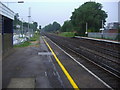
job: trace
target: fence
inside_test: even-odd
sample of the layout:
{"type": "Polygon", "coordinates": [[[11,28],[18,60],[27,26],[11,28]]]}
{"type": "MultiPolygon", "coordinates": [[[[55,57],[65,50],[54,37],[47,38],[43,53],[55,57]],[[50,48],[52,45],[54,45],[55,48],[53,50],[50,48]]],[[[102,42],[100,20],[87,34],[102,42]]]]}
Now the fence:
{"type": "Polygon", "coordinates": [[[119,34],[120,36],[120,33],[88,33],[88,37],[97,38],[102,38],[115,40],[116,39],[119,34]]]}
{"type": "Polygon", "coordinates": [[[29,31],[28,28],[24,27],[23,26],[23,30],[17,29],[18,30],[13,30],[14,32],[14,34],[20,35],[24,35],[28,37],[29,37],[33,36],[34,32],[32,31],[34,30],[29,28],[29,31]]]}

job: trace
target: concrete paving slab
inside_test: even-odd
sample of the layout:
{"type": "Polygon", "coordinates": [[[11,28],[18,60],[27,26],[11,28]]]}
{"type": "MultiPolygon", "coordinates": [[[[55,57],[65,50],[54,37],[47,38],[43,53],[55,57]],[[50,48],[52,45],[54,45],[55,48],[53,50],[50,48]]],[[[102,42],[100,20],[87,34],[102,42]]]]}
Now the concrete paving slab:
{"type": "Polygon", "coordinates": [[[36,88],[49,88],[47,87],[52,88],[49,82],[47,77],[41,76],[36,78],[37,79],[36,84],[36,88]]]}

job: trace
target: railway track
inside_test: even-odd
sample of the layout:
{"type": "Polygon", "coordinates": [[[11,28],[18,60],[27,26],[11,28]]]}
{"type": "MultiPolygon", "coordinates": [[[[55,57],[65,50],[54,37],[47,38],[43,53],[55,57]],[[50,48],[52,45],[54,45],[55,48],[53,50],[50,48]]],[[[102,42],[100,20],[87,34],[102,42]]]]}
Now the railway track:
{"type": "MultiPolygon", "coordinates": [[[[45,34],[45,35],[57,44],[63,48],[68,52],[78,56],[80,58],[82,58],[82,61],[78,61],[81,63],[91,70],[94,73],[98,76],[104,81],[109,84],[112,88],[118,88],[120,80],[120,73],[119,68],[120,70],[120,65],[119,56],[117,57],[111,56],[111,55],[106,53],[101,53],[104,52],[111,51],[111,54],[114,53],[114,55],[120,55],[119,54],[118,50],[117,52],[118,49],[116,47],[113,47],[114,48],[116,48],[112,53],[112,48],[111,46],[111,48],[109,47],[105,48],[104,47],[105,46],[101,46],[98,44],[97,46],[97,44],[93,45],[91,44],[94,43],[92,44],[96,43],[94,42],[95,43],[91,42],[93,43],[90,42],[91,41],[85,42],[85,40],[83,40],[76,38],[69,38],[57,36],[55,35],[45,34]],[[102,52],[103,47],[104,48],[104,50],[102,52]],[[116,54],[115,53],[116,51],[116,54]]],[[[108,45],[106,44],[106,46],[105,47],[108,45]]],[[[110,43],[109,45],[110,46],[110,43]]]]}
{"type": "MultiPolygon", "coordinates": [[[[120,59],[120,51],[119,53],[120,49],[120,45],[118,42],[117,44],[106,42],[100,41],[89,39],[80,38],[79,39],[81,42],[81,46],[83,46],[87,48],[89,48],[98,52],[108,55],[117,59],[117,58],[120,59]]],[[[79,38],[74,38],[73,37],[74,40],[79,38]]]]}

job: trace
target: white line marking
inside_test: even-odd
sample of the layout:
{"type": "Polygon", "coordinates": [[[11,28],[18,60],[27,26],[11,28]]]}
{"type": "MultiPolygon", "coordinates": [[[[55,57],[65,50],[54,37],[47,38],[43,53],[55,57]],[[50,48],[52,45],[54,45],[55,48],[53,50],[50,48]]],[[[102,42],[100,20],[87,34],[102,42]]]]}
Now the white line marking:
{"type": "Polygon", "coordinates": [[[50,58],[49,61],[50,62],[51,62],[50,58]]]}
{"type": "Polygon", "coordinates": [[[53,72],[54,76],[56,75],[55,72],[53,72]]]}
{"type": "Polygon", "coordinates": [[[106,86],[107,86],[107,87],[112,89],[112,87],[111,87],[106,83],[102,80],[96,75],[92,72],[79,62],[73,57],[65,51],[55,43],[54,43],[51,39],[47,38],[54,44],[62,51],[66,54],[77,63],[87,71],[96,78],[106,86]]]}
{"type": "Polygon", "coordinates": [[[38,52],[38,55],[52,55],[52,53],[50,52],[38,52]]]}
{"type": "Polygon", "coordinates": [[[49,59],[51,62],[55,71],[56,71],[56,75],[58,76],[58,80],[59,80],[63,88],[65,88],[65,87],[61,78],[55,66],[55,65],[52,60],[51,56],[48,57],[51,59],[49,59]]]}
{"type": "MultiPolygon", "coordinates": [[[[106,69],[93,61],[89,60],[89,59],[82,55],[82,57],[91,62],[97,66],[99,67],[112,74],[119,78],[120,78],[119,76],[106,69]]],[[[80,54],[69,48],[67,48],[78,55],[80,55],[80,54]]]]}
{"type": "Polygon", "coordinates": [[[47,77],[47,72],[45,72],[45,76],[47,77]]]}
{"type": "Polygon", "coordinates": [[[101,41],[113,43],[117,44],[115,43],[120,44],[120,42],[116,41],[109,40],[99,39],[92,38],[88,37],[90,38],[86,37],[84,37],[74,36],[77,38],[89,39],[92,40],[101,41]]]}

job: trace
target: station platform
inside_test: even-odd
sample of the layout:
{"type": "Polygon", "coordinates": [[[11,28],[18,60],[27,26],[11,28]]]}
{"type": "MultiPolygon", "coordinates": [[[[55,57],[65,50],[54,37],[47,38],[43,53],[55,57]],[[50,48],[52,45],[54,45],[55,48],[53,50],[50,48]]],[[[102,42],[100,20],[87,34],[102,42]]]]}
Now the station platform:
{"type": "Polygon", "coordinates": [[[94,38],[86,37],[74,36],[77,38],[81,38],[86,39],[99,41],[112,43],[119,44],[120,44],[120,42],[118,41],[110,40],[102,39],[98,39],[94,38]]]}
{"type": "MultiPolygon", "coordinates": [[[[73,80],[79,88],[109,88],[97,78],[84,69],[83,67],[79,65],[69,56],[65,53],[50,40],[49,38],[45,37],[44,38],[40,37],[40,45],[39,43],[38,47],[34,46],[21,48],[15,48],[15,52],[11,55],[3,60],[3,79],[2,77],[3,88],[66,88],[68,89],[73,88],[73,87],[70,80],[68,79],[71,78],[67,76],[63,71],[54,57],[53,53],[51,51],[47,46],[44,40],[45,39],[46,41],[50,46],[57,57],[60,61],[61,63],[72,78],[73,80]]],[[[77,60],[79,60],[78,56],[74,58],[77,60]]]]}

